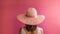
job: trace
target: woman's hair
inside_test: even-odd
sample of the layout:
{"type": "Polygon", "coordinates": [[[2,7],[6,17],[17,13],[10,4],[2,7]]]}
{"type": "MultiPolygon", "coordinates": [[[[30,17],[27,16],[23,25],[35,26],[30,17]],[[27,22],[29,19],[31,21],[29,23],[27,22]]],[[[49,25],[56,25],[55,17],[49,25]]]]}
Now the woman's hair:
{"type": "Polygon", "coordinates": [[[28,31],[32,31],[36,30],[37,25],[27,25],[26,23],[26,30],[28,31]]]}

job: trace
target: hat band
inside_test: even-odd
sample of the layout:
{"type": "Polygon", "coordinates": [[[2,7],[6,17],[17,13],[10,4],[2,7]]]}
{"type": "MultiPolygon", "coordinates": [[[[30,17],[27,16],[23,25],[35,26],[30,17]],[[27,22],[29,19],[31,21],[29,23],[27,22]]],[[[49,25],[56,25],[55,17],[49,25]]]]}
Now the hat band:
{"type": "Polygon", "coordinates": [[[34,18],[36,16],[32,16],[24,15],[27,17],[34,18]]]}

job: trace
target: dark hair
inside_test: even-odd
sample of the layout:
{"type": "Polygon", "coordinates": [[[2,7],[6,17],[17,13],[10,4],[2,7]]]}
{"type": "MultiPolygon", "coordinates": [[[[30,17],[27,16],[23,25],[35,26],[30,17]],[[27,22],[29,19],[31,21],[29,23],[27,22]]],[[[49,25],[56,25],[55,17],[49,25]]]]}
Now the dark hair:
{"type": "Polygon", "coordinates": [[[37,25],[27,25],[26,23],[26,30],[28,31],[32,31],[36,30],[37,25]]]}

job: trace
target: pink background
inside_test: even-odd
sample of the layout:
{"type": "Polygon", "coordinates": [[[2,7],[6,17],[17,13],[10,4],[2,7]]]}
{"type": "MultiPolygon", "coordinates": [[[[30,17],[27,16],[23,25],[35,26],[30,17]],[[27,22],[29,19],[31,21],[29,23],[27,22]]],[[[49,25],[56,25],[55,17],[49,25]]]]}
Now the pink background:
{"type": "Polygon", "coordinates": [[[38,12],[38,14],[42,14],[46,16],[44,17],[46,17],[44,22],[39,25],[38,26],[43,28],[44,32],[44,34],[60,34],[60,0],[0,0],[0,34],[18,34],[19,28],[21,28],[24,24],[18,21],[16,17],[18,14],[25,13],[27,9],[27,8],[32,7],[36,8],[38,12]]]}

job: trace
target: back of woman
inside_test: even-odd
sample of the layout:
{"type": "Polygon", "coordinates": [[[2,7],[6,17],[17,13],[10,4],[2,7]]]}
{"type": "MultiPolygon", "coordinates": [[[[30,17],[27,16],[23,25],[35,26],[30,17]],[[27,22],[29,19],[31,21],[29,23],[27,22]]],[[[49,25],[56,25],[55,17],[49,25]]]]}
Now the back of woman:
{"type": "Polygon", "coordinates": [[[39,27],[36,27],[38,28],[34,31],[28,31],[24,28],[21,28],[19,32],[19,34],[43,34],[43,29],[39,27]]]}

